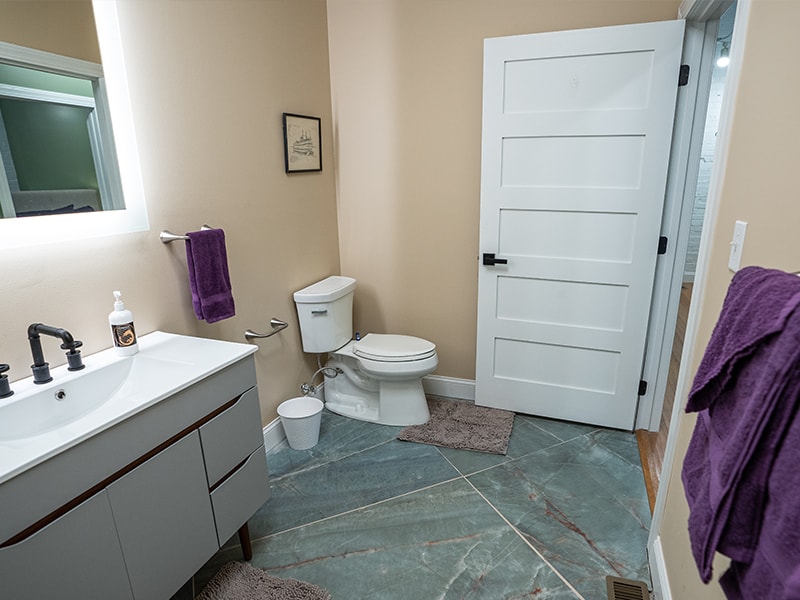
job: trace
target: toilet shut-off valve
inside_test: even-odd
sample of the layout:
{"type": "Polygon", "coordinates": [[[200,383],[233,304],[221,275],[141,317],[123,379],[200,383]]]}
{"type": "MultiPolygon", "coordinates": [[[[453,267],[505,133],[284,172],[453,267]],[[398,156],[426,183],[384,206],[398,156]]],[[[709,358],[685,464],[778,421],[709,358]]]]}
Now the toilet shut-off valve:
{"type": "Polygon", "coordinates": [[[315,394],[318,389],[324,385],[324,378],[333,378],[344,373],[340,368],[329,367],[325,366],[317,370],[311,377],[311,383],[306,382],[301,385],[301,392],[306,396],[315,394]],[[323,382],[318,386],[314,386],[313,383],[314,379],[319,373],[323,373],[323,382]]]}

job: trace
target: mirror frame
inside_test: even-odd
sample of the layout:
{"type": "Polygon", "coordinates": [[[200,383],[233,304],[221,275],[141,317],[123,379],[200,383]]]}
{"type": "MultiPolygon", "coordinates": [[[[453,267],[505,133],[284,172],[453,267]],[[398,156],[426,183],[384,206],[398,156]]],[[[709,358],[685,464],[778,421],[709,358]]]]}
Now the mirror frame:
{"type": "MultiPolygon", "coordinates": [[[[0,249],[25,247],[149,230],[139,158],[127,82],[127,74],[119,26],[116,0],[92,0],[99,46],[103,65],[99,85],[105,85],[108,99],[108,108],[112,124],[124,200],[126,209],[77,214],[0,219],[0,249]]],[[[78,60],[75,64],[94,64],[78,60]]],[[[76,59],[63,58],[68,62],[76,59]]]]}

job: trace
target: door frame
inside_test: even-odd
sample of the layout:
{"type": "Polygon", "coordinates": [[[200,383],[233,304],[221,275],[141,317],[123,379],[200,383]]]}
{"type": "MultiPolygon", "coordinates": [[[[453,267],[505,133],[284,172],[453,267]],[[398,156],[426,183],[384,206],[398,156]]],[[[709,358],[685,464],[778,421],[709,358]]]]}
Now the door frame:
{"type": "Polygon", "coordinates": [[[690,66],[689,83],[680,89],[677,101],[665,201],[660,234],[668,239],[666,254],[659,257],[656,268],[641,379],[648,383],[646,392],[640,399],[634,428],[659,431],[667,384],[683,279],[683,269],[688,249],[689,233],[702,149],[703,136],[711,79],[713,54],[717,29],[717,21],[706,23],[687,21],[685,31],[682,63],[690,66]]]}
{"type": "MultiPolygon", "coordinates": [[[[713,238],[713,226],[717,219],[727,159],[730,147],[730,122],[735,109],[736,92],[739,85],[742,57],[745,51],[744,33],[747,27],[752,0],[738,0],[730,53],[730,62],[726,76],[726,91],[722,103],[715,157],[704,217],[695,280],[699,283],[693,289],[676,389],[676,400],[688,397],[692,379],[691,366],[694,362],[694,351],[699,325],[699,312],[704,296],[704,284],[709,268],[713,238]]],[[[661,530],[664,524],[666,498],[669,491],[667,484],[675,462],[678,442],[677,435],[683,407],[681,402],[674,402],[662,471],[663,485],[659,486],[648,538],[647,547],[653,592],[659,600],[671,600],[672,596],[660,539],[661,530]]],[[[701,23],[718,19],[734,0],[684,0],[680,8],[680,14],[689,21],[701,23]]]]}
{"type": "Polygon", "coordinates": [[[678,93],[665,201],[660,235],[668,238],[667,251],[657,261],[641,378],[648,383],[646,391],[639,399],[635,429],[659,431],[667,386],[685,262],[689,243],[689,233],[700,162],[719,18],[734,0],[684,0],[679,10],[679,17],[687,19],[682,63],[690,66],[689,82],[678,93]]]}

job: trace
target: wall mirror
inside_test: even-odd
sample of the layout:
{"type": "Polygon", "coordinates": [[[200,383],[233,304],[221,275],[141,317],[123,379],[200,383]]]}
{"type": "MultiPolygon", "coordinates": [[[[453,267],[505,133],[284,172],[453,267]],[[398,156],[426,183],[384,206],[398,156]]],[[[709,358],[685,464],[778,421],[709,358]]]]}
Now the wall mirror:
{"type": "Polygon", "coordinates": [[[101,65],[10,44],[0,41],[0,199],[0,218],[12,218],[124,209],[124,200],[119,179],[113,133],[109,116],[101,65]]]}
{"type": "Polygon", "coordinates": [[[0,31],[0,247],[17,247],[148,229],[147,220],[130,108],[115,1],[76,0],[69,2],[46,2],[0,3],[0,22],[14,25],[0,31]],[[101,63],[80,59],[76,55],[102,56],[101,63]],[[63,27],[64,19],[82,20],[78,27],[63,27]],[[62,47],[73,56],[50,51],[62,47]],[[90,39],[71,39],[80,35],[90,39]]]}

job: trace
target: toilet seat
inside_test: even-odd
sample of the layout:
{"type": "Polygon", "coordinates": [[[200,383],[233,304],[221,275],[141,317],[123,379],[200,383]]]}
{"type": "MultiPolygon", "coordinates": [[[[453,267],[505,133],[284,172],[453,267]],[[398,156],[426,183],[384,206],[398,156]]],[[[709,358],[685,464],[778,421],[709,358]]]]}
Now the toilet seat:
{"type": "Polygon", "coordinates": [[[353,354],[358,357],[379,362],[404,362],[428,359],[436,354],[436,346],[430,341],[411,336],[391,334],[367,334],[363,339],[353,343],[353,354]]]}

